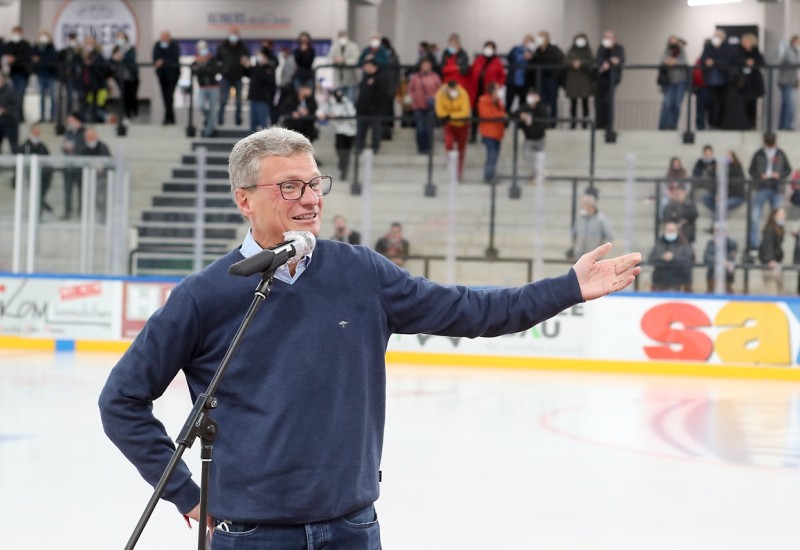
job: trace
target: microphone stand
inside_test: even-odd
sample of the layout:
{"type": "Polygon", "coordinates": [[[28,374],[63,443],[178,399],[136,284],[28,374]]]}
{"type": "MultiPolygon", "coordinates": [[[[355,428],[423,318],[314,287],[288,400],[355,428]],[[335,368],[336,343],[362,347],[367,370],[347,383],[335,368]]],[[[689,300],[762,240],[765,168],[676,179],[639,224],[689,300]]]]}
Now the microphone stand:
{"type": "Polygon", "coordinates": [[[245,316],[214,375],[205,393],[199,395],[181,431],[176,439],[177,446],[148,503],[124,549],[130,550],[134,548],[176,468],[185,450],[191,447],[197,437],[202,440],[201,451],[202,470],[201,474],[200,523],[198,531],[198,550],[205,550],[207,542],[206,523],[209,476],[212,459],[213,444],[218,431],[217,425],[208,415],[208,411],[217,407],[218,403],[214,396],[227,369],[261,303],[268,297],[272,289],[274,274],[278,266],[270,267],[261,274],[262,278],[256,289],[254,298],[245,316]]]}

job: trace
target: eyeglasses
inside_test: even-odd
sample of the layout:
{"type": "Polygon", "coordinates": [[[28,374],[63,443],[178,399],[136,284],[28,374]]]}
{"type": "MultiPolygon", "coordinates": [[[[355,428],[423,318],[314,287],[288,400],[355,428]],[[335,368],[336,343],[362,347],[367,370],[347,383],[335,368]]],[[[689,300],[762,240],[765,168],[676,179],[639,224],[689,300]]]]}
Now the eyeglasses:
{"type": "Polygon", "coordinates": [[[280,190],[281,195],[284,200],[299,200],[303,195],[307,186],[318,198],[328,194],[332,188],[332,176],[323,175],[314,178],[306,182],[302,180],[290,180],[273,184],[256,184],[243,189],[250,189],[259,187],[274,186],[278,186],[280,190]]]}

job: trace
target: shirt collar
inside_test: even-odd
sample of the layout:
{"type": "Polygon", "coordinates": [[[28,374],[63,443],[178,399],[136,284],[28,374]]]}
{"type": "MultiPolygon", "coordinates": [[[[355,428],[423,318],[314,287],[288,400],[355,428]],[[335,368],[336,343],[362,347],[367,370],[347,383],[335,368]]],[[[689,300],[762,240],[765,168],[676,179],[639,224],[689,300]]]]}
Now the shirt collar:
{"type": "MultiPolygon", "coordinates": [[[[296,268],[294,277],[291,276],[288,265],[284,264],[277,269],[275,273],[275,278],[290,285],[294,283],[309,266],[313,252],[301,259],[296,268]]],[[[252,235],[252,229],[248,230],[240,249],[240,252],[246,259],[264,250],[255,240],[252,235]]]]}

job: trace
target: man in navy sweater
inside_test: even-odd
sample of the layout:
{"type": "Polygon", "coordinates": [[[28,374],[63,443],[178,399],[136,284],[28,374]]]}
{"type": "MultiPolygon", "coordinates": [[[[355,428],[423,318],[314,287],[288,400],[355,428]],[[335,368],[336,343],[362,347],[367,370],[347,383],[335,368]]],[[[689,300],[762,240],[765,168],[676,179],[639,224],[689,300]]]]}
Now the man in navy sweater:
{"type": "MultiPolygon", "coordinates": [[[[610,243],[582,257],[566,275],[511,289],[478,290],[437,284],[411,275],[370,249],[322,239],[308,256],[280,268],[265,309],[256,316],[217,393],[219,404],[212,415],[222,428],[215,442],[215,459],[211,472],[208,522],[213,531],[212,548],[290,548],[380,549],[380,533],[373,504],[379,495],[379,477],[385,414],[385,349],[391,333],[424,333],[464,337],[495,336],[522,331],[577,303],[627,287],[639,272],[639,253],[601,261],[610,243]]],[[[285,230],[319,232],[324,195],[330,191],[331,179],[320,174],[308,139],[290,130],[273,127],[241,139],[230,155],[229,170],[234,201],[251,226],[242,245],[176,286],[164,307],[155,313],[111,373],[99,401],[105,432],[152,486],[157,483],[175,447],[152,411],[152,402],[162,394],[179,371],[183,370],[193,398],[205,391],[249,305],[261,275],[237,278],[228,276],[228,266],[282,241],[285,230]]],[[[199,488],[182,462],[167,486],[163,497],[188,516],[199,521],[199,488]]]]}

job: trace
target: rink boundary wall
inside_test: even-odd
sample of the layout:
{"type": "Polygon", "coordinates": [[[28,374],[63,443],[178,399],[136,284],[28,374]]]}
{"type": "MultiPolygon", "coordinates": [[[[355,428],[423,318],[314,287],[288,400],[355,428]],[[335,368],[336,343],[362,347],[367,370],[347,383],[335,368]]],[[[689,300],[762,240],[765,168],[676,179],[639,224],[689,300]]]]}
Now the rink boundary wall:
{"type": "MultiPolygon", "coordinates": [[[[793,297],[756,297],[637,293],[617,295],[586,304],[580,304],[525,332],[496,338],[452,338],[423,335],[393,335],[388,345],[387,362],[393,364],[423,364],[483,368],[567,370],[573,371],[800,380],[800,299],[793,297]]],[[[146,277],[102,277],[78,275],[16,275],[0,273],[0,347],[50,352],[98,352],[123,353],[149,316],[164,302],[179,279],[146,277]]]]}

